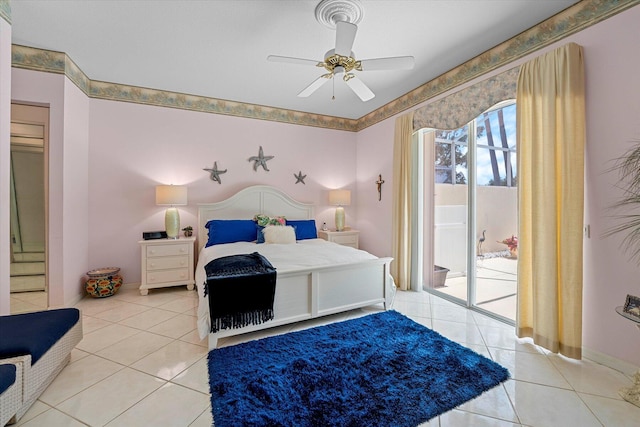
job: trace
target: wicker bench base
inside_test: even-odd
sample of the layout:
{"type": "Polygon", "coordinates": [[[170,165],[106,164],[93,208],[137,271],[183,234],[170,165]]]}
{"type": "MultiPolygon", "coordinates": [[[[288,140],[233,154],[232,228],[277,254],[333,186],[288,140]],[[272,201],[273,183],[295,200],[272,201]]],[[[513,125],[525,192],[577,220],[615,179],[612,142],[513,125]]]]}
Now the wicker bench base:
{"type": "MultiPolygon", "coordinates": [[[[0,426],[4,426],[11,420],[15,418],[15,416],[22,404],[22,389],[23,383],[22,368],[22,364],[13,364],[16,366],[15,379],[14,383],[3,392],[0,395],[0,426]]],[[[0,364],[11,364],[6,362],[5,360],[0,360],[0,364]]]]}

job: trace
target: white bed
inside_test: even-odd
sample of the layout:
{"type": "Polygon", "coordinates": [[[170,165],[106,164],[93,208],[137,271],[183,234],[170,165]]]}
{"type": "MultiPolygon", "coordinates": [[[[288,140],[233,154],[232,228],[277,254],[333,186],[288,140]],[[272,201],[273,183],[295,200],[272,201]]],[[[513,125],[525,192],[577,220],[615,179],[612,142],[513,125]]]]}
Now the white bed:
{"type": "Polygon", "coordinates": [[[198,328],[201,339],[208,335],[210,349],[215,348],[219,338],[265,329],[381,303],[389,309],[395,292],[395,286],[389,272],[389,265],[393,258],[378,258],[366,252],[315,239],[302,240],[294,245],[264,244],[242,242],[204,247],[207,240],[208,231],[205,225],[210,219],[250,219],[259,213],[271,216],[284,216],[290,220],[313,219],[313,205],[296,201],[278,189],[268,186],[253,186],[242,190],[226,200],[208,204],[199,204],[198,215],[199,256],[196,271],[196,283],[199,295],[198,318],[198,328]],[[265,323],[210,333],[209,305],[203,291],[203,285],[206,280],[204,266],[212,259],[222,256],[256,251],[264,255],[277,270],[277,280],[274,304],[274,319],[265,323]],[[313,265],[310,259],[315,257],[322,265],[313,265]],[[294,251],[302,256],[294,259],[290,256],[294,251]]]}

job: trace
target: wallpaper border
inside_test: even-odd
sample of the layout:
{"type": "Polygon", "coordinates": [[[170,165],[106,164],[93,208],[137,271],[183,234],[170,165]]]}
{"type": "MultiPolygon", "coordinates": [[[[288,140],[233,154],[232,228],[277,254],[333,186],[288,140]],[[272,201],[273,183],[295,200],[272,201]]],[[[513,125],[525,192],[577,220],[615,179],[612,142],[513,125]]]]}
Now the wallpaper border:
{"type": "Polygon", "coordinates": [[[7,23],[11,24],[11,10],[10,1],[8,0],[0,0],[0,17],[6,21],[7,23]]]}
{"type": "MultiPolygon", "coordinates": [[[[639,4],[640,0],[583,0],[569,8],[430,81],[372,112],[358,119],[342,118],[220,99],[128,85],[91,80],[65,53],[17,45],[12,45],[12,67],[64,74],[88,96],[93,98],[174,108],[315,127],[355,132],[359,131],[413,107],[458,86],[542,48],[550,44],[639,4]]],[[[0,0],[0,16],[4,16],[5,4],[10,17],[9,0],[0,0]]]]}
{"type": "Polygon", "coordinates": [[[634,6],[640,4],[640,0],[583,0],[578,3],[553,16],[533,27],[506,41],[415,89],[380,108],[360,118],[358,122],[358,130],[366,128],[396,114],[400,113],[427,100],[527,55],[634,6]]]}

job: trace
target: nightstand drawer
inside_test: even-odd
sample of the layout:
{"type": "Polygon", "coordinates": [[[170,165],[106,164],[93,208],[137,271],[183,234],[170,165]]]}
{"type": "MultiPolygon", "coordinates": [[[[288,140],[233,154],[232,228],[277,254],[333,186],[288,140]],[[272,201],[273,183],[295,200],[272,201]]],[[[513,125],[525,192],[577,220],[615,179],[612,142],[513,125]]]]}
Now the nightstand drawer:
{"type": "Polygon", "coordinates": [[[335,231],[323,230],[318,231],[318,238],[320,238],[334,243],[359,249],[359,231],[351,229],[346,231],[339,232],[335,231]]]}
{"type": "Polygon", "coordinates": [[[185,268],[185,269],[166,270],[147,272],[147,283],[152,284],[167,282],[177,282],[182,280],[187,281],[190,279],[189,270],[185,268]]]}
{"type": "Polygon", "coordinates": [[[147,259],[146,265],[146,269],[149,271],[170,269],[181,268],[187,268],[189,264],[189,258],[186,254],[185,256],[154,257],[147,259]]]}
{"type": "Polygon", "coordinates": [[[358,236],[353,234],[349,234],[351,235],[333,235],[331,241],[343,245],[351,246],[352,245],[356,245],[358,242],[358,236]]]}
{"type": "Polygon", "coordinates": [[[167,256],[188,255],[190,247],[194,243],[184,243],[186,244],[156,245],[147,245],[146,251],[147,257],[162,257],[167,256]]]}

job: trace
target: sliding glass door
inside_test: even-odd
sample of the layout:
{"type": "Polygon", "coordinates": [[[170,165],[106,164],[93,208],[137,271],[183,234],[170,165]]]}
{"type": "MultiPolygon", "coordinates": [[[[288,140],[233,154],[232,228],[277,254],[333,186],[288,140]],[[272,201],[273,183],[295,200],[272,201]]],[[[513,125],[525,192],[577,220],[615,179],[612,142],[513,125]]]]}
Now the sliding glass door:
{"type": "Polygon", "coordinates": [[[423,244],[429,247],[432,258],[423,260],[423,289],[465,305],[487,311],[504,320],[514,321],[517,271],[517,187],[515,120],[515,101],[506,101],[495,106],[461,128],[452,130],[420,130],[419,139],[424,151],[420,159],[424,172],[421,192],[425,193],[425,200],[430,200],[429,207],[425,204],[423,219],[423,244]]]}

